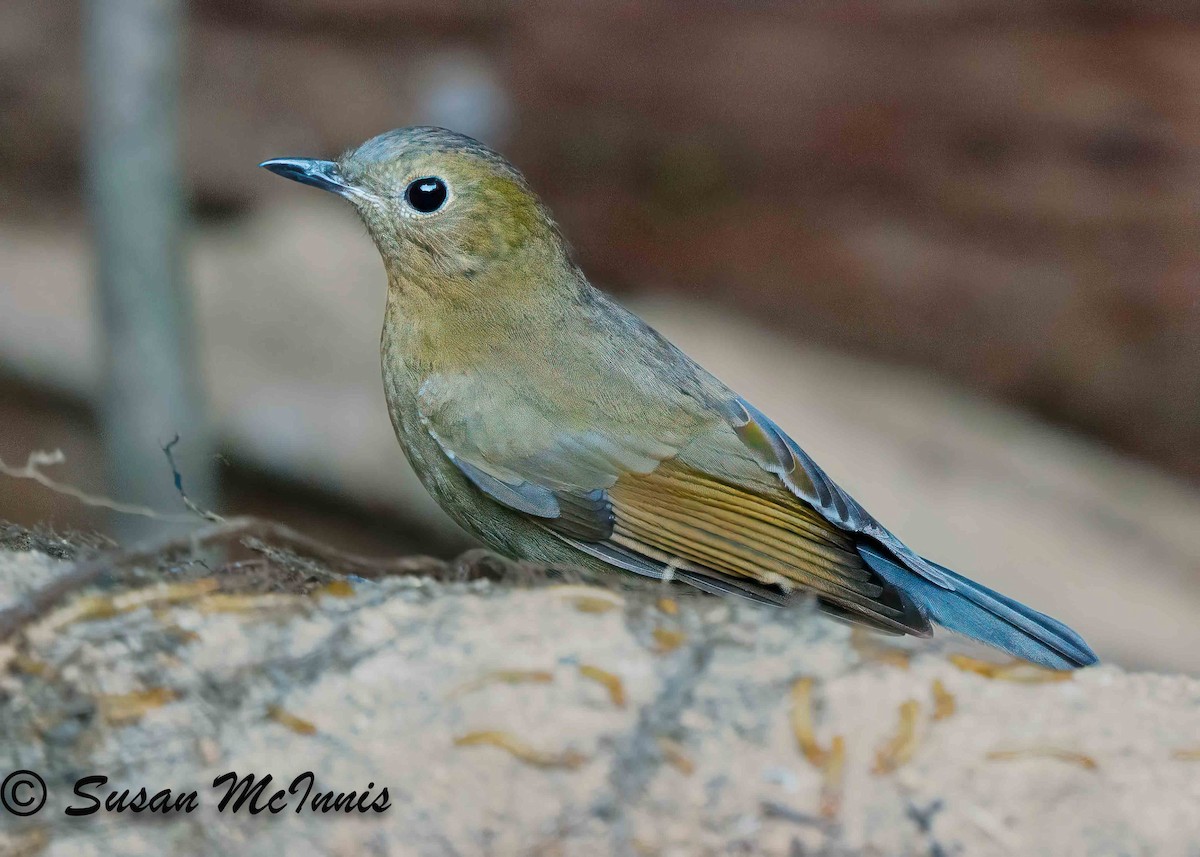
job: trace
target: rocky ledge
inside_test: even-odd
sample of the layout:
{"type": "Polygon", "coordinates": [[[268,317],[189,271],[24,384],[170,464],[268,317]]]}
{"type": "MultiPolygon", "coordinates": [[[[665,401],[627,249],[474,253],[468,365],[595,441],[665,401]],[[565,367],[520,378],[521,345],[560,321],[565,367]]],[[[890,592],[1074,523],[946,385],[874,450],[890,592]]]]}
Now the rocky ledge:
{"type": "Polygon", "coordinates": [[[0,818],[0,853],[33,855],[262,853],[430,855],[831,855],[1193,855],[1200,833],[1200,682],[1186,677],[1128,673],[1106,665],[1067,677],[999,661],[952,641],[908,643],[853,632],[803,608],[772,610],[647,586],[630,588],[471,554],[452,562],[420,558],[380,562],[339,554],[274,525],[239,520],[211,525],[188,537],[122,552],[10,527],[0,537],[0,774],[6,777],[0,818]]]}

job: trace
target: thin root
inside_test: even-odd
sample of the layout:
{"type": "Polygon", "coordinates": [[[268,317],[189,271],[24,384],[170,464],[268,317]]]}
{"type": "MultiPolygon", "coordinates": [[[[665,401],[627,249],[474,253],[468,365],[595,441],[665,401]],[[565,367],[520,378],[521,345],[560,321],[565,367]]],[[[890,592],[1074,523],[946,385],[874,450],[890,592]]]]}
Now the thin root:
{"type": "Polygon", "coordinates": [[[683,745],[672,739],[660,736],[657,741],[661,753],[665,761],[685,776],[691,776],[695,770],[695,764],[686,753],[683,745]]]}
{"type": "Polygon", "coordinates": [[[1023,683],[1048,683],[1068,681],[1073,678],[1074,672],[1067,670],[1052,670],[1021,660],[1000,664],[959,654],[952,654],[948,658],[953,665],[964,671],[974,673],[992,679],[1023,683]]]}
{"type": "Polygon", "coordinates": [[[812,693],[814,683],[813,678],[797,678],[792,687],[792,699],[791,722],[792,730],[801,752],[814,767],[823,768],[827,759],[827,752],[820,745],[815,734],[814,713],[812,693]]]}
{"type": "Polygon", "coordinates": [[[552,672],[541,670],[528,670],[506,669],[492,671],[478,677],[458,686],[447,695],[448,699],[457,698],[493,684],[515,684],[530,683],[547,684],[553,682],[554,677],[552,672]]]}
{"type": "Polygon", "coordinates": [[[613,704],[619,708],[626,708],[626,696],[623,684],[620,678],[615,674],[592,665],[586,664],[581,664],[578,669],[581,676],[597,682],[606,688],[613,704]]]}
{"type": "Polygon", "coordinates": [[[677,649],[686,642],[687,637],[682,631],[665,629],[666,628],[655,628],[652,633],[655,643],[654,651],[660,654],[667,654],[677,649]]]}
{"type": "Polygon", "coordinates": [[[267,717],[296,733],[302,735],[313,735],[317,733],[317,729],[314,723],[297,716],[276,705],[272,705],[267,708],[267,717]]]}
{"type": "Polygon", "coordinates": [[[932,685],[933,707],[933,719],[937,721],[947,719],[956,712],[956,700],[953,694],[948,691],[940,679],[935,679],[932,685]]]}
{"type": "Polygon", "coordinates": [[[912,759],[917,745],[917,722],[920,712],[920,704],[914,700],[908,700],[899,706],[899,724],[896,734],[877,751],[873,773],[880,775],[893,772],[912,759]]]}
{"type": "Polygon", "coordinates": [[[823,775],[821,793],[821,815],[828,819],[836,818],[841,808],[844,786],[845,760],[845,741],[843,736],[837,735],[832,738],[822,771],[823,775]]]}
{"type": "Polygon", "coordinates": [[[115,726],[127,725],[136,722],[149,711],[161,707],[179,698],[178,693],[168,688],[159,687],[125,694],[101,696],[98,701],[100,714],[106,723],[115,726]]]}
{"type": "Polygon", "coordinates": [[[1097,762],[1091,757],[1083,753],[1050,747],[1034,747],[1020,749],[993,751],[988,753],[986,759],[994,761],[1006,761],[1039,758],[1049,758],[1071,763],[1088,770],[1096,770],[1098,766],[1097,762]]]}
{"type": "Polygon", "coordinates": [[[466,746],[491,745],[505,750],[517,759],[540,768],[552,768],[577,769],[587,762],[586,757],[577,752],[569,750],[558,753],[551,753],[534,749],[511,733],[500,731],[489,730],[472,732],[455,739],[454,744],[459,747],[466,746]]]}

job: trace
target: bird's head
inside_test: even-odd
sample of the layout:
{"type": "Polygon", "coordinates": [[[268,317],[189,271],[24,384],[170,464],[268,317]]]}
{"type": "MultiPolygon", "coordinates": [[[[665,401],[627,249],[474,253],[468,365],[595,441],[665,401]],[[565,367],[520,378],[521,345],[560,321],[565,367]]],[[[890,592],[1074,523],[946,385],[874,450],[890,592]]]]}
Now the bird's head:
{"type": "Polygon", "coordinates": [[[482,281],[502,277],[504,283],[487,283],[492,287],[520,287],[524,272],[561,266],[566,260],[566,249],[547,211],[530,189],[521,173],[501,156],[471,138],[442,128],[410,127],[383,133],[332,161],[301,158],[278,158],[259,165],[281,176],[339,194],[355,206],[382,255],[392,282],[403,288],[411,286],[425,291],[479,289],[482,281]]]}

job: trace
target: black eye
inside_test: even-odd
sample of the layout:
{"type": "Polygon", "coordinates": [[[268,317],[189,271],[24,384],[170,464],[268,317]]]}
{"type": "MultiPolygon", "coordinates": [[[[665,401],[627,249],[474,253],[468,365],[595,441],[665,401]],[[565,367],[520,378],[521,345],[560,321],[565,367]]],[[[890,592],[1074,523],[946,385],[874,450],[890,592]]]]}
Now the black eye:
{"type": "Polygon", "coordinates": [[[436,177],[426,177],[415,180],[408,185],[405,191],[405,198],[410,206],[417,211],[426,214],[436,212],[445,202],[448,195],[448,190],[444,181],[436,177]]]}

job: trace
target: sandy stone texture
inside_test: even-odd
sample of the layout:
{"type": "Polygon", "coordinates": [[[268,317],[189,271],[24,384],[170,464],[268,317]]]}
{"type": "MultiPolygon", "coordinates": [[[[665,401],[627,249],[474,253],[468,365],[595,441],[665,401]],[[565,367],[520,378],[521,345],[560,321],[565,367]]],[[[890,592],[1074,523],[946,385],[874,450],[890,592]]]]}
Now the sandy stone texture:
{"type": "MultiPolygon", "coordinates": [[[[42,812],[24,819],[0,810],[0,853],[59,855],[255,853],[421,855],[1054,855],[1194,855],[1200,842],[1200,681],[1096,667],[1063,682],[1011,668],[992,678],[953,665],[949,656],[968,652],[957,640],[910,644],[858,634],[802,608],[774,610],[651,588],[631,590],[537,579],[451,580],[447,565],[430,561],[431,577],[268,579],[240,587],[243,567],[188,557],[114,576],[100,588],[75,594],[0,647],[0,774],[23,767],[44,776],[50,794],[42,812]],[[312,770],[317,791],[389,791],[384,813],[295,813],[300,795],[285,795],[281,814],[219,811],[214,779],[229,771],[274,776],[273,791],[312,770]],[[107,774],[109,789],[197,791],[197,810],[156,819],[127,812],[68,818],[63,808],[89,804],[70,793],[75,779],[107,774]],[[796,735],[805,715],[812,721],[808,760],[796,735]],[[840,766],[829,759],[837,735],[845,750],[840,766]],[[806,679],[810,700],[797,699],[797,682],[806,679]],[[901,710],[912,716],[905,738],[901,710]]],[[[71,566],[69,560],[12,550],[0,554],[0,604],[9,605],[71,566]]]]}

